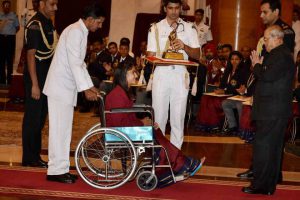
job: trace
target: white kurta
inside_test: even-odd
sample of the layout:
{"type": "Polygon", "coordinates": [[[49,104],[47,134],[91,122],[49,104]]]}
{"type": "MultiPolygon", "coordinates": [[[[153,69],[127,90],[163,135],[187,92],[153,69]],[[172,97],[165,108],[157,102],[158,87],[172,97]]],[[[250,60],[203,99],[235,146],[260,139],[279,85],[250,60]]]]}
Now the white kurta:
{"type": "Polygon", "coordinates": [[[67,173],[69,170],[69,152],[72,130],[73,111],[71,111],[77,102],[77,93],[91,88],[93,85],[92,81],[88,73],[84,60],[86,53],[88,30],[81,19],[79,21],[69,26],[62,32],[49,70],[44,88],[43,93],[48,96],[49,124],[49,150],[48,175],[57,175],[67,173]]]}
{"type": "MultiPolygon", "coordinates": [[[[186,85],[186,79],[189,83],[188,73],[185,66],[179,65],[172,66],[156,66],[153,79],[152,94],[153,106],[155,113],[155,120],[164,134],[167,122],[169,106],[170,105],[171,136],[170,141],[180,150],[183,142],[183,134],[185,113],[186,111],[187,97],[189,89],[186,85]]],[[[157,30],[159,36],[157,37],[156,36],[155,26],[152,26],[148,36],[148,40],[147,51],[158,53],[156,39],[159,38],[159,44],[160,52],[163,52],[170,33],[173,30],[168,23],[166,19],[164,19],[156,24],[157,30]]],[[[192,24],[185,22],[181,19],[177,20],[180,24],[177,30],[178,39],[182,40],[183,43],[193,48],[199,48],[199,46],[196,29],[192,28],[192,24]]],[[[184,59],[188,60],[188,56],[184,50],[178,50],[184,54],[184,59]]]]}

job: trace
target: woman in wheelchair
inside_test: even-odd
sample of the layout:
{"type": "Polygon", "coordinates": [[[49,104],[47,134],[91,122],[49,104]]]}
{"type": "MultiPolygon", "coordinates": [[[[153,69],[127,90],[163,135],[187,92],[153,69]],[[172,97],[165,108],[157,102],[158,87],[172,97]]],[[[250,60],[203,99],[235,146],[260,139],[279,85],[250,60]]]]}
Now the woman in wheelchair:
{"type": "MultiPolygon", "coordinates": [[[[133,103],[132,96],[130,92],[130,85],[136,84],[136,77],[135,67],[129,63],[121,63],[115,71],[114,78],[114,87],[112,91],[106,96],[105,105],[105,110],[110,110],[116,108],[129,108],[133,107],[133,103]]],[[[155,132],[154,137],[156,143],[164,147],[167,151],[172,169],[175,175],[179,175],[183,174],[189,176],[193,176],[202,166],[205,160],[205,157],[201,158],[201,160],[191,158],[183,155],[182,151],[177,148],[166,139],[159,128],[157,123],[154,124],[155,132]]],[[[151,126],[152,123],[150,118],[146,117],[142,119],[138,119],[135,113],[120,113],[115,114],[106,114],[106,127],[144,126],[151,126]]],[[[169,170],[165,170],[157,169],[158,179],[158,187],[163,187],[174,183],[173,178],[169,170]]],[[[165,164],[167,160],[166,156],[164,151],[160,151],[157,155],[157,159],[160,164],[165,164]]]]}

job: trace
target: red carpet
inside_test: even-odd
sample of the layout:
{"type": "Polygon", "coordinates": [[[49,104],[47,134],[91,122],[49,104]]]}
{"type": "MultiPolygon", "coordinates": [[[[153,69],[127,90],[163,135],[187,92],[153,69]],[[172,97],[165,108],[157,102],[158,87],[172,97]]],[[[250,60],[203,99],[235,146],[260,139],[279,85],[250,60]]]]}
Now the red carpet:
{"type": "Polygon", "coordinates": [[[44,170],[16,167],[12,168],[4,167],[0,167],[0,195],[19,196],[32,196],[55,197],[60,197],[74,199],[128,199],[132,200],[137,199],[177,199],[196,200],[200,199],[215,200],[223,199],[230,200],[255,199],[290,200],[299,199],[300,193],[300,186],[290,186],[280,185],[273,196],[253,195],[248,195],[241,192],[241,187],[248,184],[244,182],[223,181],[191,179],[187,181],[178,183],[169,187],[163,189],[159,189],[149,192],[140,191],[134,182],[130,182],[119,188],[112,190],[101,190],[95,189],[86,184],[81,179],[74,184],[64,184],[46,181],[45,178],[46,173],[44,170]]]}

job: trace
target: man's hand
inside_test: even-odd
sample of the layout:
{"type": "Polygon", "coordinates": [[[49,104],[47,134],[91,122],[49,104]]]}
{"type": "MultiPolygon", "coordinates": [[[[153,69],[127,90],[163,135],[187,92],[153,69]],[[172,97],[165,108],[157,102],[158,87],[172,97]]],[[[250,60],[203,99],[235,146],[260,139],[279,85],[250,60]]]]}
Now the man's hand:
{"type": "Polygon", "coordinates": [[[263,60],[263,57],[260,57],[257,51],[253,50],[251,53],[250,57],[252,62],[252,66],[255,66],[257,64],[262,64],[263,60]]]}
{"type": "Polygon", "coordinates": [[[179,39],[175,39],[175,40],[171,42],[172,49],[176,50],[177,51],[183,49],[184,49],[184,43],[179,39]]]}
{"type": "Polygon", "coordinates": [[[246,89],[245,85],[241,85],[240,88],[236,89],[239,94],[244,95],[246,90],[246,89]]]}
{"type": "Polygon", "coordinates": [[[41,92],[39,86],[34,86],[33,84],[31,91],[31,97],[36,100],[39,100],[40,98],[41,92]]]}
{"type": "Polygon", "coordinates": [[[84,91],[85,97],[88,99],[86,100],[93,101],[97,101],[98,97],[100,94],[98,90],[99,89],[97,89],[94,87],[91,88],[84,91]]]}

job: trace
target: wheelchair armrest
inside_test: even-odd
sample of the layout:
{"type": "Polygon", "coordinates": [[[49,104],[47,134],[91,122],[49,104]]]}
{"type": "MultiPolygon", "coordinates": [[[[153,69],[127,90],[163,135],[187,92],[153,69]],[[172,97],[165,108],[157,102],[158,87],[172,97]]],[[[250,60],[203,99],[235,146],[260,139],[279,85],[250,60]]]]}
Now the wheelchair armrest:
{"type": "Polygon", "coordinates": [[[111,111],[106,111],[106,113],[112,113],[110,114],[121,113],[149,113],[151,115],[152,121],[153,123],[154,121],[154,111],[152,107],[151,106],[147,106],[145,107],[140,107],[124,108],[116,108],[109,110],[111,111]]]}
{"type": "Polygon", "coordinates": [[[133,107],[136,108],[148,108],[152,106],[145,104],[144,104],[134,104],[133,107]]]}

